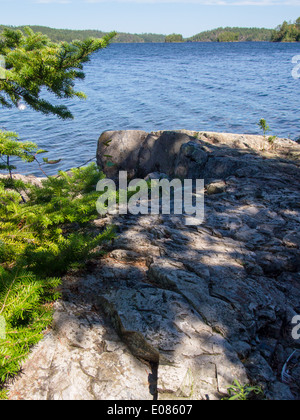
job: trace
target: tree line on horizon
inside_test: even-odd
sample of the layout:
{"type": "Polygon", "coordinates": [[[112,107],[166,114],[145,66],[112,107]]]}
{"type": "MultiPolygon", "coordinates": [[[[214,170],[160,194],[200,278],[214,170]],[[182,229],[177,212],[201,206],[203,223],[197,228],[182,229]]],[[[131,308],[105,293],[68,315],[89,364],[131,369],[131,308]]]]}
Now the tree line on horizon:
{"type": "Polygon", "coordinates": [[[264,28],[249,28],[229,27],[223,28],[221,27],[216,29],[202,32],[190,38],[189,41],[194,42],[258,42],[266,42],[271,41],[273,30],[264,28]]]}
{"type": "MultiPolygon", "coordinates": [[[[32,25],[13,27],[15,26],[0,25],[0,32],[7,28],[20,30],[23,32],[26,27],[30,27],[34,32],[39,32],[49,37],[52,42],[71,42],[75,40],[83,41],[89,38],[101,38],[108,33],[103,31],[97,30],[82,30],[62,29],[58,29],[42,26],[32,25]]],[[[135,43],[158,42],[165,42],[166,35],[156,34],[151,33],[139,34],[121,33],[117,33],[113,40],[110,42],[115,43],[135,43]]]]}
{"type": "MultiPolygon", "coordinates": [[[[172,34],[168,35],[148,33],[139,34],[121,33],[117,33],[111,43],[162,43],[199,42],[300,42],[300,17],[294,23],[285,21],[274,30],[265,28],[257,28],[223,27],[199,33],[189,38],[185,38],[180,34],[172,34]]],[[[71,42],[75,40],[83,41],[88,38],[102,38],[108,33],[97,30],[82,30],[58,29],[42,26],[28,26],[36,32],[40,32],[48,37],[54,42],[71,42]]],[[[19,29],[24,31],[25,26],[20,26],[16,27],[10,26],[0,25],[0,33],[5,28],[19,29]]]]}
{"type": "Polygon", "coordinates": [[[296,21],[292,23],[288,23],[287,21],[284,21],[282,25],[278,26],[276,30],[273,32],[272,36],[271,41],[276,42],[300,42],[300,16],[296,21]]]}

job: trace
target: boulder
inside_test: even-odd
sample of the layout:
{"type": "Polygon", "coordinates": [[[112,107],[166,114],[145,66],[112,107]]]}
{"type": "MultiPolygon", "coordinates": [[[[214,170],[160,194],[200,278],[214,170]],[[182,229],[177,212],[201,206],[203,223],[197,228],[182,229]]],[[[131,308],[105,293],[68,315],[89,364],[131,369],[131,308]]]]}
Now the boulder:
{"type": "Polygon", "coordinates": [[[180,152],[177,157],[175,164],[175,168],[174,173],[175,176],[184,179],[199,179],[208,160],[208,155],[206,151],[203,146],[198,143],[194,139],[186,143],[181,146],[180,152]]]}
{"type": "Polygon", "coordinates": [[[147,136],[147,133],[143,131],[138,131],[128,130],[126,131],[107,131],[101,134],[98,142],[97,159],[98,164],[109,178],[118,178],[119,171],[123,170],[128,172],[129,177],[135,177],[137,173],[140,149],[147,136]]]}
{"type": "Polygon", "coordinates": [[[226,183],[223,181],[216,181],[214,182],[213,182],[207,186],[207,191],[205,192],[209,195],[221,194],[225,192],[226,188],[226,183]]]}
{"type": "Polygon", "coordinates": [[[187,131],[188,130],[162,131],[147,133],[143,131],[129,130],[125,131],[106,131],[100,136],[97,153],[97,162],[108,178],[118,178],[119,171],[127,171],[129,178],[145,178],[148,174],[157,172],[165,174],[170,177],[197,179],[204,178],[208,183],[215,180],[224,180],[230,176],[247,177],[261,174],[266,177],[265,163],[262,159],[262,153],[267,157],[286,158],[295,158],[300,156],[300,146],[296,142],[286,139],[274,139],[271,144],[267,138],[263,136],[216,133],[187,131]]]}
{"type": "Polygon", "coordinates": [[[152,172],[159,172],[164,173],[170,176],[173,176],[175,171],[175,164],[182,146],[190,142],[192,138],[184,133],[170,131],[166,131],[161,133],[150,133],[143,144],[139,156],[139,174],[143,177],[152,172]]]}
{"type": "Polygon", "coordinates": [[[129,178],[138,177],[145,178],[148,174],[156,172],[164,173],[171,176],[174,175],[176,165],[175,164],[181,149],[181,146],[190,142],[192,138],[184,133],[172,131],[155,132],[147,134],[146,132],[129,130],[127,131],[106,131],[101,135],[98,143],[97,158],[97,162],[104,172],[109,178],[117,178],[119,171],[127,170],[129,178]]]}

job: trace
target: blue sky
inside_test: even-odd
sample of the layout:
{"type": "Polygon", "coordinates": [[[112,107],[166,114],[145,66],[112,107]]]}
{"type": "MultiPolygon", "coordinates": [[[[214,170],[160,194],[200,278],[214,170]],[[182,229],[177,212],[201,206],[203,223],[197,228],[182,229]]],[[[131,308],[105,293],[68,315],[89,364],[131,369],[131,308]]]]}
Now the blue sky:
{"type": "Polygon", "coordinates": [[[0,24],[11,25],[44,25],[58,28],[81,29],[97,29],[105,31],[116,30],[120,32],[142,33],[149,32],[167,34],[175,32],[182,33],[186,38],[202,31],[222,26],[263,27],[274,28],[284,20],[294,20],[300,16],[300,0],[109,0],[0,0],[0,24]]]}

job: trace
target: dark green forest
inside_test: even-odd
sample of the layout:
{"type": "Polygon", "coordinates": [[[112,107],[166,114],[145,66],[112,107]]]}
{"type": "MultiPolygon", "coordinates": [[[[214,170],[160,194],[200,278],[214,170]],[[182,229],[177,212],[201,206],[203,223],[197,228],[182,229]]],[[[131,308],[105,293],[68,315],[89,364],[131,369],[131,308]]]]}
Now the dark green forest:
{"type": "Polygon", "coordinates": [[[173,43],[184,42],[183,36],[180,34],[173,34],[166,36],[165,41],[165,42],[169,43],[173,43]]]}
{"type": "Polygon", "coordinates": [[[274,31],[273,32],[271,40],[274,42],[300,42],[300,17],[293,23],[289,23],[285,21],[274,31]]]}
{"type": "Polygon", "coordinates": [[[244,42],[251,41],[255,42],[261,41],[261,42],[265,41],[266,42],[270,41],[272,36],[273,30],[269,29],[261,28],[243,28],[235,27],[231,28],[227,27],[225,28],[218,28],[213,30],[202,32],[188,39],[188,41],[195,42],[226,42],[235,41],[244,42]]]}
{"type": "MultiPolygon", "coordinates": [[[[173,34],[169,35],[148,33],[139,34],[121,33],[117,33],[111,43],[137,43],[192,42],[284,42],[300,42],[300,17],[294,23],[285,21],[275,29],[258,28],[222,27],[212,30],[201,32],[189,38],[185,38],[180,34],[173,34]]],[[[40,32],[48,37],[54,42],[71,42],[75,40],[83,41],[88,38],[101,38],[108,33],[97,30],[84,30],[56,29],[43,26],[28,26],[35,32],[40,32]]],[[[5,28],[9,27],[15,29],[20,29],[24,31],[25,26],[15,27],[0,25],[0,32],[5,28]]]]}
{"type": "MultiPolygon", "coordinates": [[[[184,38],[179,34],[173,34],[169,35],[146,33],[140,34],[118,33],[112,41],[112,43],[145,43],[184,42],[206,42],[247,41],[270,41],[274,31],[270,29],[248,28],[220,28],[210,31],[202,32],[190,38],[184,38]]],[[[71,42],[76,39],[82,41],[88,38],[100,38],[107,34],[106,33],[98,30],[81,30],[57,29],[41,26],[28,26],[36,32],[40,32],[49,37],[54,42],[59,42],[63,41],[67,42],[71,42]]],[[[25,26],[14,27],[14,29],[24,30],[25,26]]],[[[0,31],[3,29],[8,26],[0,25],[0,31]]]]}
{"type": "MultiPolygon", "coordinates": [[[[35,32],[40,32],[45,35],[46,35],[54,42],[71,42],[74,40],[84,41],[88,38],[101,38],[108,33],[102,31],[96,30],[80,30],[60,29],[56,29],[43,26],[33,26],[27,25],[35,32]]],[[[153,34],[152,33],[144,34],[117,33],[116,37],[111,41],[114,43],[130,43],[161,42],[165,42],[165,35],[153,34]]],[[[0,25],[0,33],[4,28],[9,27],[15,29],[19,29],[23,31],[26,26],[12,27],[10,26],[0,25]]]]}

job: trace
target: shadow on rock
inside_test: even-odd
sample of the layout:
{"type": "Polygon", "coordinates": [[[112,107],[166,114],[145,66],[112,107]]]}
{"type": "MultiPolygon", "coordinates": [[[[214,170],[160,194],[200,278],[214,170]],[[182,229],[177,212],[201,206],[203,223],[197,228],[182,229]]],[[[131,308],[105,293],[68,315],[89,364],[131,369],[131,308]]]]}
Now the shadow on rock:
{"type": "Polygon", "coordinates": [[[170,176],[205,178],[206,183],[205,220],[201,226],[185,226],[185,216],[141,215],[112,216],[94,221],[93,229],[100,230],[107,224],[114,223],[117,229],[117,238],[105,248],[106,254],[102,259],[89,261],[86,272],[66,276],[63,285],[63,299],[56,304],[53,329],[37,347],[24,367],[24,374],[11,390],[11,398],[31,396],[46,399],[221,399],[236,378],[241,383],[253,383],[262,385],[268,398],[281,400],[299,399],[299,363],[289,364],[289,377],[282,378],[282,372],[291,353],[298,349],[300,342],[292,337],[292,318],[300,312],[300,190],[299,146],[279,139],[271,145],[265,138],[257,136],[219,135],[215,133],[166,132],[152,133],[135,132],[133,141],[130,132],[107,132],[101,140],[109,150],[105,154],[119,158],[115,167],[109,169],[112,178],[119,170],[130,170],[132,176],[158,171],[170,176]],[[117,147],[121,141],[122,149],[119,156],[117,147]]]}

